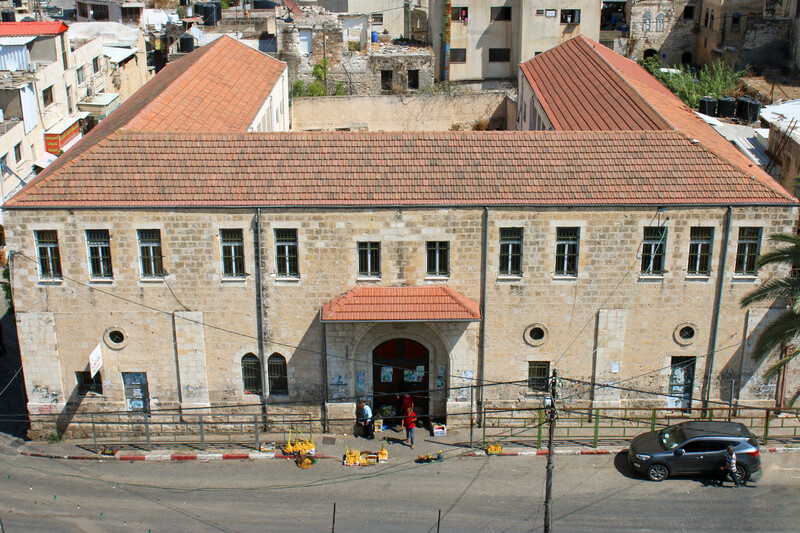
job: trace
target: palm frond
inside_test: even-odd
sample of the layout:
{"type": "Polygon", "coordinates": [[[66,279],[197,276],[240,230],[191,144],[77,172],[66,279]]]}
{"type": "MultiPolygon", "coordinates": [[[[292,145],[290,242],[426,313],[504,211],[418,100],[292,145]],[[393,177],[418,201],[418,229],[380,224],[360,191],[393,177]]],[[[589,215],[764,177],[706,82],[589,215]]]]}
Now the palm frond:
{"type": "Polygon", "coordinates": [[[763,266],[774,264],[800,264],[800,235],[788,233],[777,233],[771,235],[769,240],[774,243],[787,244],[790,246],[783,246],[772,250],[764,254],[759,258],[758,265],[763,266]]]}
{"type": "Polygon", "coordinates": [[[763,375],[764,380],[768,381],[769,380],[780,372],[780,370],[784,367],[797,356],[800,351],[796,350],[792,350],[792,351],[772,365],[767,370],[763,375]]]}
{"type": "Polygon", "coordinates": [[[752,359],[757,360],[769,354],[782,343],[787,344],[796,338],[800,336],[800,315],[790,311],[785,311],[773,322],[760,332],[758,339],[752,353],[752,359]]]}
{"type": "Polygon", "coordinates": [[[795,405],[794,404],[800,396],[800,389],[798,389],[788,401],[787,404],[788,407],[791,408],[795,405]]]}
{"type": "Polygon", "coordinates": [[[740,303],[743,308],[748,306],[754,303],[781,298],[796,300],[800,299],[800,278],[795,278],[787,277],[785,278],[779,278],[771,279],[742,297],[740,303]]]}

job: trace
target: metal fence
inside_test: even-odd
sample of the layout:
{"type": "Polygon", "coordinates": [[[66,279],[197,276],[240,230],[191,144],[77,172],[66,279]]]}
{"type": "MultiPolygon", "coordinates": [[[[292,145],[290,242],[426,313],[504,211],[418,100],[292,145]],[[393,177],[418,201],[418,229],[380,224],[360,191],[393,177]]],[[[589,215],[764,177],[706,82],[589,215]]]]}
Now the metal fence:
{"type": "MultiPolygon", "coordinates": [[[[800,443],[800,409],[757,409],[737,410],[726,408],[693,409],[689,410],[648,408],[616,408],[574,409],[561,407],[554,437],[557,441],[566,441],[597,447],[599,442],[611,440],[620,441],[628,440],[645,431],[654,430],[690,420],[722,420],[744,423],[763,445],[769,445],[770,439],[800,443]]],[[[519,409],[485,408],[483,412],[483,442],[494,439],[498,433],[502,434],[504,439],[523,438],[535,442],[536,448],[541,448],[546,436],[545,423],[547,419],[545,409],[519,409]]]]}

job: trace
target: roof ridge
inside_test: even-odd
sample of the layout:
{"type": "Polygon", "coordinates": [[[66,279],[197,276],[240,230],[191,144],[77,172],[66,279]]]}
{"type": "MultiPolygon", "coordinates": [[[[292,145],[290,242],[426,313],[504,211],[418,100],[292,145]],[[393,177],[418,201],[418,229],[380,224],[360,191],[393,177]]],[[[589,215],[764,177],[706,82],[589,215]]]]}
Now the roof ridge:
{"type": "MultiPolygon", "coordinates": [[[[579,37],[594,51],[593,55],[599,59],[601,63],[607,67],[640,99],[645,106],[656,114],[668,126],[674,130],[678,130],[674,124],[670,121],[657,109],[650,102],[636,87],[632,85],[626,77],[601,53],[595,49],[594,44],[598,46],[604,46],[590,40],[581,34],[579,37]]],[[[637,63],[620,55],[624,59],[632,63],[641,68],[637,63]]]]}

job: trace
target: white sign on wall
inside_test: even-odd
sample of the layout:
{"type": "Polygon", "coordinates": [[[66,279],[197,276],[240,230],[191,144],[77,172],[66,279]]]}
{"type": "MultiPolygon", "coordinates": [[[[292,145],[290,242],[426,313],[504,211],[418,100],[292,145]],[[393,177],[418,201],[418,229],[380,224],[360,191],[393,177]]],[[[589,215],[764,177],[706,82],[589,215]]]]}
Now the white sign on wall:
{"type": "Polygon", "coordinates": [[[99,343],[95,349],[91,353],[89,358],[90,372],[91,377],[93,378],[102,366],[102,357],[101,344],[99,343]]]}

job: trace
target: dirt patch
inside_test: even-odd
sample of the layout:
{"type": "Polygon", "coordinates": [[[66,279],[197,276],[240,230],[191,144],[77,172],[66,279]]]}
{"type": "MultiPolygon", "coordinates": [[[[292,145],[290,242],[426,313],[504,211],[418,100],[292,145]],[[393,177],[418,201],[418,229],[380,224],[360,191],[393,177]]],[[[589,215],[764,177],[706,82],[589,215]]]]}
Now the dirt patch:
{"type": "Polygon", "coordinates": [[[770,104],[781,101],[800,99],[800,77],[790,77],[782,76],[778,77],[766,76],[743,77],[741,80],[747,94],[757,99],[764,104],[770,104]]]}

